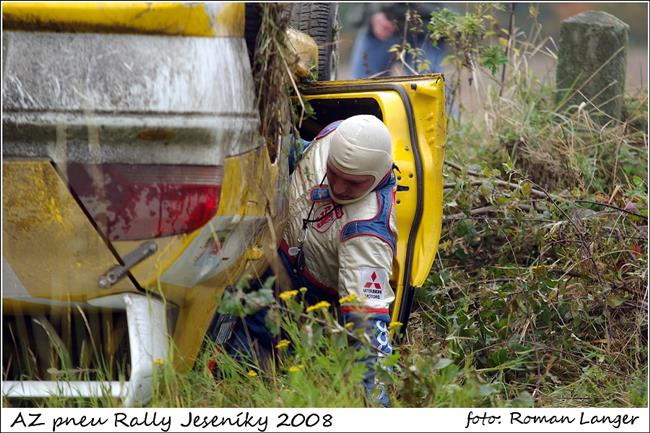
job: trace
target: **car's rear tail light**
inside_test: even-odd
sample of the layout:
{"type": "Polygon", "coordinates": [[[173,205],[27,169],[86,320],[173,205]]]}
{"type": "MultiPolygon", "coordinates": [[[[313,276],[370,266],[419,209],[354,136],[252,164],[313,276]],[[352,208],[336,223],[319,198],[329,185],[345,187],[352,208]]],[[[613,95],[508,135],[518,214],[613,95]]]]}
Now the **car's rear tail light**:
{"type": "Polygon", "coordinates": [[[221,190],[222,166],[155,165],[127,164],[90,164],[68,163],[66,169],[69,184],[97,225],[110,240],[140,240],[191,232],[207,223],[216,213],[221,190]]]}

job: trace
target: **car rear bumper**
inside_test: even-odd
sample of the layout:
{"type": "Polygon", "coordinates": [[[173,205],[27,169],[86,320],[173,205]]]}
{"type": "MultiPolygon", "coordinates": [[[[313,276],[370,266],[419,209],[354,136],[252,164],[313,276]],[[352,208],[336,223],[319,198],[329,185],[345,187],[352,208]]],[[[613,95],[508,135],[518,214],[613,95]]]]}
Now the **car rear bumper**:
{"type": "Polygon", "coordinates": [[[65,397],[111,397],[124,400],[125,406],[132,406],[137,403],[146,403],[152,397],[153,377],[157,367],[167,362],[169,342],[165,303],[161,300],[148,296],[133,294],[124,294],[106,298],[106,303],[116,306],[120,306],[126,310],[129,338],[129,345],[131,361],[131,373],[128,381],[121,382],[115,381],[4,381],[2,385],[3,396],[10,398],[44,398],[52,396],[65,397]]]}

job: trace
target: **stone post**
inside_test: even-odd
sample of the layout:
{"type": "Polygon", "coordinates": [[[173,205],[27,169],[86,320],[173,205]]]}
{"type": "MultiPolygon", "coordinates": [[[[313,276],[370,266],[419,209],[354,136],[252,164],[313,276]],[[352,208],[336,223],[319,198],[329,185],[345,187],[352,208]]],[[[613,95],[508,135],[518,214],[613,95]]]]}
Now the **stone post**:
{"type": "Polygon", "coordinates": [[[602,11],[587,11],[564,20],[561,25],[558,60],[556,74],[557,100],[569,99],[561,106],[565,108],[587,102],[586,107],[601,124],[607,123],[612,118],[620,120],[622,116],[626,69],[626,55],[628,40],[629,26],[614,16],[602,11]],[[594,110],[593,104],[599,109],[594,110]]]}

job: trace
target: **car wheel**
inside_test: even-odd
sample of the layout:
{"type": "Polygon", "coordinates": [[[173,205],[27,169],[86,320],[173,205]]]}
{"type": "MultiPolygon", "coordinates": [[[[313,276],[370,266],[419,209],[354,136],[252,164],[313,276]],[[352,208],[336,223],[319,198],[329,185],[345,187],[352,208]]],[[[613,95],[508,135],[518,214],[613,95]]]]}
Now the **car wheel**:
{"type": "Polygon", "coordinates": [[[318,81],[326,81],[336,79],[336,71],[338,64],[338,52],[337,47],[336,34],[338,7],[336,3],[295,3],[291,5],[290,26],[312,37],[318,45],[319,52],[318,71],[318,81]]]}
{"type": "Polygon", "coordinates": [[[257,3],[245,3],[245,22],[244,35],[251,67],[253,70],[254,66],[254,57],[257,38],[261,23],[261,6],[257,3]]]}

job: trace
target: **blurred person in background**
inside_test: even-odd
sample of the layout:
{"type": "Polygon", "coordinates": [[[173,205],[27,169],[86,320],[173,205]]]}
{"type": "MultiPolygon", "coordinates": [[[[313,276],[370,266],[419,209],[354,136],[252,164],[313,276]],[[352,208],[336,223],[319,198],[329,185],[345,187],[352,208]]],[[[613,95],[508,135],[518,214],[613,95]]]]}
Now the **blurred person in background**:
{"type": "MultiPolygon", "coordinates": [[[[444,41],[439,41],[435,47],[426,36],[426,26],[429,21],[431,12],[443,8],[442,3],[368,3],[364,6],[362,21],[356,24],[361,25],[351,53],[351,74],[353,79],[359,79],[390,74],[391,67],[398,62],[394,53],[390,53],[390,48],[395,45],[401,45],[405,42],[409,43],[413,48],[421,48],[423,52],[423,59],[430,61],[428,69],[422,72],[438,73],[442,72],[441,63],[444,57],[444,41]],[[412,23],[407,23],[407,11],[417,12],[422,20],[422,31],[418,32],[411,31],[412,23]]],[[[409,67],[416,71],[415,59],[410,54],[406,54],[405,60],[409,67]]],[[[412,74],[411,69],[405,68],[407,74],[412,74]]]]}

